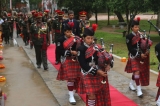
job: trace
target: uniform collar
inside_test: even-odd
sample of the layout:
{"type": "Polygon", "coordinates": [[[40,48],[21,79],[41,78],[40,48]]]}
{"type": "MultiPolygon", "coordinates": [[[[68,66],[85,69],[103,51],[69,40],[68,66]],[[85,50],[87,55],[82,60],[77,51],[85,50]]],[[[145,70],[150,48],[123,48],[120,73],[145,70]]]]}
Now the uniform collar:
{"type": "Polygon", "coordinates": [[[65,36],[64,37],[65,39],[69,39],[65,36]]]}
{"type": "Polygon", "coordinates": [[[137,34],[132,31],[132,33],[135,37],[137,34]]]}
{"type": "Polygon", "coordinates": [[[88,49],[90,46],[84,42],[84,47],[85,45],[88,49]]]}

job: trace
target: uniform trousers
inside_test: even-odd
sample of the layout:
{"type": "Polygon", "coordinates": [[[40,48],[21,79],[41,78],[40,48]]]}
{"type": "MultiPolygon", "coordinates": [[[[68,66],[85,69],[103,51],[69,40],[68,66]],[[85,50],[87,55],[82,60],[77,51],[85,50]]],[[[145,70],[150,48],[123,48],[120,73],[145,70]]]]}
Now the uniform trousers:
{"type": "Polygon", "coordinates": [[[47,50],[43,50],[42,47],[42,45],[36,45],[34,44],[35,51],[36,57],[36,63],[37,65],[41,65],[42,62],[44,69],[47,69],[48,68],[47,59],[47,50]]]}

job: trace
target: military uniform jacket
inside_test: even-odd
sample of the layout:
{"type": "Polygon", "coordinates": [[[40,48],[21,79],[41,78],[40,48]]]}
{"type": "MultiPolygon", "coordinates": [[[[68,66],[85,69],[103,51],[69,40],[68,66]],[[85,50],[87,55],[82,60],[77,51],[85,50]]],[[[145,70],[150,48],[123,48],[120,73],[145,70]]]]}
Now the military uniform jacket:
{"type": "Polygon", "coordinates": [[[27,31],[27,23],[28,25],[27,21],[22,21],[21,25],[23,29],[23,31],[27,31]]]}
{"type": "Polygon", "coordinates": [[[139,48],[140,46],[140,41],[137,41],[139,42],[133,45],[132,42],[133,37],[136,36],[135,33],[131,32],[133,33],[128,34],[126,37],[126,43],[128,50],[131,55],[135,57],[140,56],[141,53],[139,49],[141,48],[139,48]]]}
{"type": "Polygon", "coordinates": [[[21,27],[23,19],[22,21],[21,17],[18,22],[19,26],[21,27]]]}
{"type": "Polygon", "coordinates": [[[97,52],[94,53],[93,56],[86,59],[85,57],[85,53],[88,48],[87,46],[89,46],[83,43],[80,47],[79,46],[77,50],[78,52],[78,60],[81,67],[85,72],[88,72],[91,68],[93,66],[89,65],[92,63],[92,58],[94,63],[96,65],[98,65],[98,59],[97,52]]]}
{"type": "Polygon", "coordinates": [[[30,28],[30,32],[32,36],[32,40],[35,45],[43,45],[44,39],[46,39],[48,41],[49,40],[47,34],[48,36],[48,27],[46,22],[42,22],[40,27],[38,27],[36,23],[32,23],[30,28]]]}
{"type": "Polygon", "coordinates": [[[62,21],[61,23],[58,19],[54,20],[53,19],[52,27],[55,31],[55,35],[57,35],[61,34],[62,25],[62,21]]]}
{"type": "MultiPolygon", "coordinates": [[[[73,26],[72,32],[73,34],[80,37],[79,28],[79,24],[77,20],[73,19],[72,20],[73,24],[74,22],[74,28],[73,26]]],[[[66,24],[71,20],[68,19],[64,21],[63,20],[62,27],[62,34],[64,34],[64,28],[66,24]]]]}
{"type": "MultiPolygon", "coordinates": [[[[82,21],[83,20],[78,20],[79,25],[78,23],[79,27],[79,33],[81,37],[82,37],[84,30],[85,27],[86,29],[86,25],[89,24],[89,21],[88,20],[82,21]]],[[[88,26],[89,26],[90,25],[88,25],[88,26]]]]}
{"type": "Polygon", "coordinates": [[[34,18],[33,17],[29,17],[28,19],[29,27],[33,22],[34,24],[34,18]]]}
{"type": "Polygon", "coordinates": [[[14,21],[12,17],[8,20],[11,30],[13,30],[13,23],[14,21]]]}
{"type": "Polygon", "coordinates": [[[2,25],[3,31],[8,31],[6,30],[10,31],[10,27],[9,22],[3,22],[2,25]]]}

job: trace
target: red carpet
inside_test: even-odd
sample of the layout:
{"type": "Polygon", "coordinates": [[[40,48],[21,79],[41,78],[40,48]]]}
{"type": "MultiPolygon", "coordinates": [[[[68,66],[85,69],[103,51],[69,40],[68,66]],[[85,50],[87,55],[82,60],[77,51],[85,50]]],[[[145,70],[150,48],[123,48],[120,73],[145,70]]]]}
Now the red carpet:
{"type": "MultiPolygon", "coordinates": [[[[110,85],[110,93],[112,106],[139,106],[137,104],[125,96],[117,90],[117,89],[110,85]]],[[[61,65],[54,65],[55,61],[55,45],[53,44],[49,46],[47,51],[48,59],[53,66],[58,70],[60,66],[61,65]]],[[[82,98],[85,103],[86,99],[85,95],[81,95],[79,94],[81,98],[82,98]]]]}

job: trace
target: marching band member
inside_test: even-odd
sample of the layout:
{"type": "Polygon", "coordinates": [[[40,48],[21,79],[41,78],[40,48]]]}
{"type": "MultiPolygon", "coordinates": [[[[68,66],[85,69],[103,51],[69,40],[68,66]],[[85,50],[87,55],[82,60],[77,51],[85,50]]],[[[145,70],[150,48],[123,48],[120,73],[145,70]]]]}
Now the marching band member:
{"type": "Polygon", "coordinates": [[[134,91],[137,89],[137,96],[139,97],[143,97],[143,94],[141,90],[141,86],[148,86],[149,84],[149,56],[148,47],[152,46],[151,45],[151,41],[150,40],[143,37],[142,34],[139,33],[139,23],[140,19],[138,16],[137,21],[135,18],[131,24],[131,26],[132,32],[128,35],[126,37],[126,44],[129,52],[129,56],[127,64],[125,68],[125,72],[129,73],[133,73],[132,76],[132,78],[129,84],[129,88],[134,91]],[[136,84],[136,88],[134,86],[134,81],[136,84]],[[147,42],[149,43],[146,43],[147,42]]]}
{"type": "Polygon", "coordinates": [[[60,63],[60,54],[58,49],[57,48],[57,42],[58,40],[62,35],[61,31],[63,19],[64,12],[59,10],[57,13],[58,17],[58,19],[54,20],[52,23],[52,33],[53,31],[52,36],[54,36],[54,39],[56,46],[55,52],[56,58],[55,66],[56,65],[60,63]]]}
{"type": "Polygon", "coordinates": [[[29,31],[28,24],[28,18],[25,14],[23,17],[23,20],[21,24],[21,29],[23,36],[23,40],[25,44],[26,47],[29,43],[29,33],[28,29],[29,31]]]}
{"type": "Polygon", "coordinates": [[[90,25],[90,24],[89,20],[86,20],[87,11],[86,13],[86,11],[83,11],[79,12],[79,29],[80,37],[84,36],[83,35],[84,29],[85,27],[89,27],[90,25]]]}
{"type": "MultiPolygon", "coordinates": [[[[159,72],[156,85],[158,88],[156,99],[156,105],[159,106],[160,106],[160,63],[159,64],[158,68],[159,72]]],[[[158,43],[155,47],[155,53],[159,62],[160,62],[160,48],[160,43],[158,43]]]]}
{"type": "Polygon", "coordinates": [[[57,76],[57,80],[66,80],[68,81],[67,84],[69,92],[69,97],[70,95],[69,100],[70,104],[75,105],[76,103],[76,101],[74,97],[73,89],[76,89],[78,84],[78,80],[80,75],[80,66],[76,58],[77,54],[76,48],[79,46],[80,46],[81,42],[80,38],[78,36],[74,36],[72,32],[72,27],[73,29],[74,24],[73,22],[70,22],[66,23],[66,24],[64,28],[64,33],[65,35],[59,38],[58,41],[57,45],[57,49],[59,49],[61,57],[61,66],[57,76]]]}
{"type": "Polygon", "coordinates": [[[31,24],[30,30],[31,36],[30,40],[32,40],[29,42],[33,42],[33,43],[35,50],[36,60],[37,68],[41,68],[41,64],[43,64],[43,66],[44,70],[48,70],[47,55],[47,49],[50,44],[50,38],[48,30],[48,27],[46,22],[42,22],[42,13],[40,12],[38,12],[34,14],[36,19],[36,22],[31,24]]]}
{"type": "MultiPolygon", "coordinates": [[[[9,38],[11,30],[10,24],[9,23],[6,17],[3,17],[4,22],[3,22],[1,26],[2,26],[3,37],[5,40],[5,44],[9,44],[9,38]]],[[[6,15],[11,16],[11,14],[9,13],[6,15]]]]}
{"type": "Polygon", "coordinates": [[[93,44],[94,39],[94,35],[96,27],[96,24],[95,24],[91,26],[93,27],[85,28],[84,29],[83,39],[84,43],[77,49],[78,53],[78,60],[80,64],[81,68],[81,72],[82,72],[80,80],[79,85],[77,92],[78,92],[81,94],[86,94],[86,106],[111,106],[111,102],[109,88],[107,73],[108,70],[110,70],[110,55],[103,57],[105,56],[101,54],[105,53],[108,54],[108,53],[103,51],[101,52],[100,53],[101,47],[98,45],[93,44]]]}

